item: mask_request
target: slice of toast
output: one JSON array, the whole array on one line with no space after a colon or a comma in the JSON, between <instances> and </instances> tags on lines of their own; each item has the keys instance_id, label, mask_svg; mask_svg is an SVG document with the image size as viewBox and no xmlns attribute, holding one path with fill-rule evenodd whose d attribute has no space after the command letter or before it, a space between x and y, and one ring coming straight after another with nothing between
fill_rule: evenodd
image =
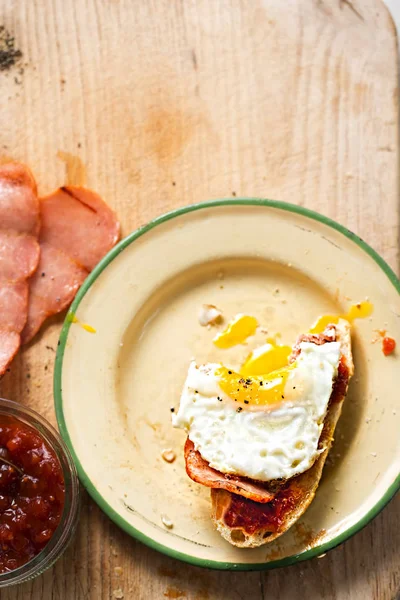
<instances>
[{"instance_id":1,"label":"slice of toast","mask_svg":"<svg viewBox=\"0 0 400 600\"><path fill-rule=\"evenodd\" d=\"M350 326L348 322L342 319L334 326L336 333L336 339L341 345L341 357L338 376L335 382L319 443L319 447L324 449L314 463L308 470L288 480L270 503L262 504L230 492L225 489L211 489L212 509L212 519L217 529L226 540L235 546L247 548L256 547L272 541L287 531L306 510L312 502L319 484L325 462L332 443L335 428L341 413L343 401L346 395L349 381L354 371L351 349ZM305 335L300 337L293 351L291 358L292 362L298 353L300 341L313 341L320 344L323 337Z\"/></svg>"}]
</instances>

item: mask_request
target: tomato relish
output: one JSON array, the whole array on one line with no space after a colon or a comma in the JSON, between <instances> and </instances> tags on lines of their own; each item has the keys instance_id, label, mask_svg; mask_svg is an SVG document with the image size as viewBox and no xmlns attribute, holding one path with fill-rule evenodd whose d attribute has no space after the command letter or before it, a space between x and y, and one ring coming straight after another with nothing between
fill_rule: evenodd
<instances>
[{"instance_id":1,"label":"tomato relish","mask_svg":"<svg viewBox=\"0 0 400 600\"><path fill-rule=\"evenodd\" d=\"M13 416L0 414L0 573L9 572L25 564L41 551L52 537L60 521L63 510L65 495L64 477L61 465L52 448L36 430Z\"/></svg>"},{"instance_id":2,"label":"tomato relish","mask_svg":"<svg viewBox=\"0 0 400 600\"><path fill-rule=\"evenodd\" d=\"M224 515L224 520L227 526L233 528L237 527L242 529L250 535L261 529L265 529L271 533L277 532L284 522L285 515L293 510L301 498L302 493L300 489L293 485L280 491L272 501L267 503L263 503L255 502L247 498L234 494L231 495L231 503Z\"/></svg>"},{"instance_id":3,"label":"tomato relish","mask_svg":"<svg viewBox=\"0 0 400 600\"><path fill-rule=\"evenodd\" d=\"M384 336L382 342L382 349L384 356L388 356L394 352L396 347L396 343L394 339L390 337Z\"/></svg>"}]
</instances>

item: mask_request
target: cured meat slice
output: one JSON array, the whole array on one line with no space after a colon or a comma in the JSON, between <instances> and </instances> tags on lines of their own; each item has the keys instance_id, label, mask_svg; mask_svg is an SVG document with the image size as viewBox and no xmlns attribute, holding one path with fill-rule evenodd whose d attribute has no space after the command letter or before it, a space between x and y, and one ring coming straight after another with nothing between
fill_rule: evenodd
<instances>
[{"instance_id":1,"label":"cured meat slice","mask_svg":"<svg viewBox=\"0 0 400 600\"><path fill-rule=\"evenodd\" d=\"M28 319L21 335L22 343L28 343L36 333L46 318L63 310L71 303L77 291L89 273L62 251L45 242L40 242L41 251L39 264L35 274L30 278Z\"/></svg>"},{"instance_id":2,"label":"cured meat slice","mask_svg":"<svg viewBox=\"0 0 400 600\"><path fill-rule=\"evenodd\" d=\"M28 302L28 284L26 281L14 282L8 282L4 281L0 283L0 329L3 331L14 331L19 334L25 326L27 316Z\"/></svg>"},{"instance_id":3,"label":"cured meat slice","mask_svg":"<svg viewBox=\"0 0 400 600\"><path fill-rule=\"evenodd\" d=\"M4 280L9 281L16 281L23 280L31 276L36 269L39 261L40 249L37 239L31 235L17 233L10 231L0 229L0 282Z\"/></svg>"},{"instance_id":4,"label":"cured meat slice","mask_svg":"<svg viewBox=\"0 0 400 600\"><path fill-rule=\"evenodd\" d=\"M40 226L39 207L36 184L32 174L28 168L18 163L9 163L0 166L0 377L5 372L20 346L20 333L25 325L28 312L28 287L27 279L34 273L39 261L40 250L37 238Z\"/></svg>"},{"instance_id":5,"label":"cured meat slice","mask_svg":"<svg viewBox=\"0 0 400 600\"><path fill-rule=\"evenodd\" d=\"M86 188L70 186L61 188L40 200L41 222L40 242L41 256L37 271L30 280L30 299L27 324L22 333L22 343L29 343L46 318L63 310L71 303L78 289L88 274L105 254L112 248L119 239L120 225L114 213L96 193Z\"/></svg>"},{"instance_id":6,"label":"cured meat slice","mask_svg":"<svg viewBox=\"0 0 400 600\"><path fill-rule=\"evenodd\" d=\"M26 280L18 282L8 282L4 280L0 282L0 377L5 372L18 350L20 345L20 333L26 323L28 308L28 284Z\"/></svg>"},{"instance_id":7,"label":"cured meat slice","mask_svg":"<svg viewBox=\"0 0 400 600\"><path fill-rule=\"evenodd\" d=\"M48 196L41 199L40 209L42 225L41 229L40 240L49 244L63 251L78 263L89 271L93 269L99 261L115 244L119 240L120 227L116 216L99 195L88 189L80 187L69 186L60 188Z\"/></svg>"},{"instance_id":8,"label":"cured meat slice","mask_svg":"<svg viewBox=\"0 0 400 600\"><path fill-rule=\"evenodd\" d=\"M9 163L0 167L0 312L5 317L0 319L2 335L2 373L8 363L7 356L11 357L15 354L20 331L23 343L30 341L46 318L63 310L69 305L88 273L118 240L120 231L119 223L114 213L96 193L81 187L63 187L39 201L36 184L32 174L23 164ZM25 282L29 277L29 309L27 301L16 303L19 312L9 311L10 282ZM24 285L24 299L28 296L28 286ZM15 332L17 336L4 336L8 332Z\"/></svg>"},{"instance_id":9,"label":"cured meat slice","mask_svg":"<svg viewBox=\"0 0 400 600\"><path fill-rule=\"evenodd\" d=\"M39 206L36 183L30 170L24 165L17 163L8 163L0 166L0 229L7 230L13 230L22 233L28 233L38 237L40 227Z\"/></svg>"},{"instance_id":10,"label":"cured meat slice","mask_svg":"<svg viewBox=\"0 0 400 600\"><path fill-rule=\"evenodd\" d=\"M41 256L37 271L30 281L30 298L27 324L22 334L22 342L26 343L30 341L46 318L63 310L71 303L78 289L88 274L105 254L112 248L119 239L120 225L114 213L96 193L86 188L70 186L61 188L48 196L40 200L41 222L40 242Z\"/></svg>"},{"instance_id":11,"label":"cured meat slice","mask_svg":"<svg viewBox=\"0 0 400 600\"><path fill-rule=\"evenodd\" d=\"M276 494L267 489L265 484L261 483L238 476L224 474L210 467L208 463L201 457L200 453L196 450L192 441L188 437L185 444L184 453L187 473L191 479L208 487L224 489L230 492L250 499L256 502L263 503L271 502Z\"/></svg>"},{"instance_id":12,"label":"cured meat slice","mask_svg":"<svg viewBox=\"0 0 400 600\"><path fill-rule=\"evenodd\" d=\"M6 371L9 365L18 351L20 344L20 334L14 331L4 330L0 329L0 376L2 376Z\"/></svg>"}]
</instances>

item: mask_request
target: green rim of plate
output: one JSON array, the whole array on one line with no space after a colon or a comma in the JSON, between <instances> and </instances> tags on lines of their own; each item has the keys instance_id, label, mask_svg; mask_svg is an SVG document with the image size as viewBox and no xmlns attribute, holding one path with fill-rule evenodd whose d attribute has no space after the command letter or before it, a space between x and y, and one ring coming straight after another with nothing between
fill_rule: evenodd
<instances>
[{"instance_id":1,"label":"green rim of plate","mask_svg":"<svg viewBox=\"0 0 400 600\"><path fill-rule=\"evenodd\" d=\"M171 557L197 566L223 570L262 570L286 566L316 557L331 550L347 540L369 523L387 504L400 488L400 472L380 500L356 523L329 541L317 547L277 560L265 563L231 563L198 558L172 549L154 540L141 532L131 525L111 507L98 491L86 473L75 451L69 435L63 409L62 386L62 370L64 354L71 322L67 315L60 334L55 362L54 383L54 396L56 416L61 435L68 446L75 462L80 480L92 498L110 519L128 534L152 548ZM135 231L119 242L99 263L86 279L77 294L70 308L70 312L76 312L82 299L95 281L109 264L129 245L155 227L165 222L190 212L227 205L234 206L258 206L283 210L298 214L324 224L339 232L355 243L373 259L387 276L400 295L400 281L384 259L371 247L358 236L333 220L307 208L280 201L252 198L241 198L239 199L220 199L192 205L177 209L158 217Z\"/></svg>"}]
</instances>

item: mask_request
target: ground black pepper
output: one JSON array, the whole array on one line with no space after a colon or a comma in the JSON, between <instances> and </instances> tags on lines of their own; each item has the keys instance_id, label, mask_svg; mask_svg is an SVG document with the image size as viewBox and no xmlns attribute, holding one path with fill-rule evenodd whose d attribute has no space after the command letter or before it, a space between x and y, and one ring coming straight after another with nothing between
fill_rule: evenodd
<instances>
[{"instance_id":1,"label":"ground black pepper","mask_svg":"<svg viewBox=\"0 0 400 600\"><path fill-rule=\"evenodd\" d=\"M20 50L15 48L15 41L13 36L6 30L4 26L0 26L0 71L4 71L8 70L18 62L22 57L22 53Z\"/></svg>"}]
</instances>

